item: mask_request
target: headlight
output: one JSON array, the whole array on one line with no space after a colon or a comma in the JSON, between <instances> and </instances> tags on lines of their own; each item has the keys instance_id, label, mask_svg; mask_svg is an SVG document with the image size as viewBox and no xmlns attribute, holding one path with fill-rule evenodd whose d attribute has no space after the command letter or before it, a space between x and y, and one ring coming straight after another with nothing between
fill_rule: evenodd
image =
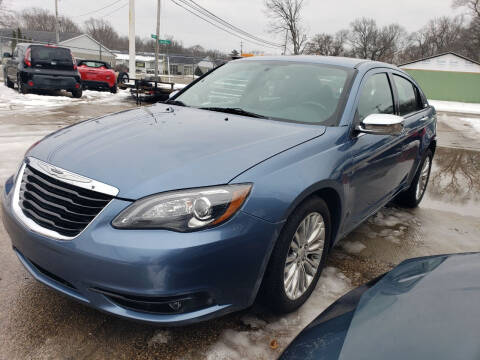
<instances>
[{"instance_id":1,"label":"headlight","mask_svg":"<svg viewBox=\"0 0 480 360\"><path fill-rule=\"evenodd\" d=\"M219 224L231 218L240 208L249 194L252 186L251 184L240 184L236 185L227 185L169 192L146 197L135 202L123 211L113 220L112 225L120 229L166 229L183 232L191 231Z\"/></svg>"}]
</instances>

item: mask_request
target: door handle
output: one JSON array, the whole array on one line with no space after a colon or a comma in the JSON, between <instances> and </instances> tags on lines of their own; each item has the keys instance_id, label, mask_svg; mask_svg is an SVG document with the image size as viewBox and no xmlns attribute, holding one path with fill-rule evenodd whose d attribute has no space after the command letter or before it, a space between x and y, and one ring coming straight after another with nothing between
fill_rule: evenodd
<instances>
[{"instance_id":1,"label":"door handle","mask_svg":"<svg viewBox=\"0 0 480 360\"><path fill-rule=\"evenodd\" d=\"M430 119L430 117L429 116L425 116L421 118L420 121L425 121Z\"/></svg>"}]
</instances>

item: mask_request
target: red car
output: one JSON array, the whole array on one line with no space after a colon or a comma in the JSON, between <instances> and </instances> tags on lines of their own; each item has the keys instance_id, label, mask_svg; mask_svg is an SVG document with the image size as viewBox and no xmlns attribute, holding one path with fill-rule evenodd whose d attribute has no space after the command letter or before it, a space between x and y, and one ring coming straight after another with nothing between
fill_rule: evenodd
<instances>
[{"instance_id":1,"label":"red car","mask_svg":"<svg viewBox=\"0 0 480 360\"><path fill-rule=\"evenodd\" d=\"M83 89L105 90L109 90L113 93L117 93L117 75L107 62L96 60L79 60L78 63L78 70L80 74L82 82Z\"/></svg>"}]
</instances>

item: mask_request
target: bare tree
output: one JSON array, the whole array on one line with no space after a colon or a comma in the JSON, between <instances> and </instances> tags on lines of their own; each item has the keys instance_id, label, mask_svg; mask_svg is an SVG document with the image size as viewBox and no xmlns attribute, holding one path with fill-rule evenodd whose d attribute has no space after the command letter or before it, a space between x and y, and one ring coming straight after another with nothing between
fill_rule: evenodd
<instances>
[{"instance_id":1,"label":"bare tree","mask_svg":"<svg viewBox=\"0 0 480 360\"><path fill-rule=\"evenodd\" d=\"M393 62L397 54L402 49L401 45L406 37L406 33L404 29L397 24L392 24L379 29L374 19L362 18L351 22L349 36L349 43L351 47L352 55L362 58L367 59Z\"/></svg>"},{"instance_id":2,"label":"bare tree","mask_svg":"<svg viewBox=\"0 0 480 360\"><path fill-rule=\"evenodd\" d=\"M272 32L284 34L287 34L287 38L293 47L293 53L297 55L303 52L307 39L304 26L302 25L301 16L301 12L304 4L304 0L265 0L266 12L271 18L270 27Z\"/></svg>"},{"instance_id":3,"label":"bare tree","mask_svg":"<svg viewBox=\"0 0 480 360\"><path fill-rule=\"evenodd\" d=\"M119 35L110 23L103 19L99 19L91 18L84 22L85 31L96 40L104 45L108 48L114 49L117 48L117 44L119 43ZM135 42L143 42L139 37Z\"/></svg>"},{"instance_id":4,"label":"bare tree","mask_svg":"<svg viewBox=\"0 0 480 360\"><path fill-rule=\"evenodd\" d=\"M467 7L471 12L474 16L480 18L480 0L454 0L452 5L454 6L452 7Z\"/></svg>"},{"instance_id":5,"label":"bare tree","mask_svg":"<svg viewBox=\"0 0 480 360\"><path fill-rule=\"evenodd\" d=\"M35 31L55 31L55 15L47 9L39 8L30 8L32 9L27 9L21 12L19 18L21 27L26 30ZM59 16L58 23L59 21L59 31L64 32L77 33L81 31L78 25L73 21L69 18L65 16Z\"/></svg>"},{"instance_id":6,"label":"bare tree","mask_svg":"<svg viewBox=\"0 0 480 360\"><path fill-rule=\"evenodd\" d=\"M315 35L306 45L305 50L305 54L310 54L330 56L342 56L346 55L346 51L345 46L348 35L348 30L342 30L333 35L324 33Z\"/></svg>"},{"instance_id":7,"label":"bare tree","mask_svg":"<svg viewBox=\"0 0 480 360\"><path fill-rule=\"evenodd\" d=\"M0 27L5 28L15 27L16 26L16 22L13 11L6 8L6 7L3 0L0 0Z\"/></svg>"}]
</instances>

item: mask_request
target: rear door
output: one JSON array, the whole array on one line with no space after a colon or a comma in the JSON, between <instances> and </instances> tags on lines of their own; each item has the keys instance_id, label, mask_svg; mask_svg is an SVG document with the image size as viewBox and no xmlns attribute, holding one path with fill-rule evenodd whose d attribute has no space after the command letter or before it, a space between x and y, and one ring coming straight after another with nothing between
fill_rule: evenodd
<instances>
[{"instance_id":1,"label":"rear door","mask_svg":"<svg viewBox=\"0 0 480 360\"><path fill-rule=\"evenodd\" d=\"M421 156L420 152L422 139L425 134L425 128L434 115L432 110L426 101L418 87L405 75L400 72L393 71L391 77L397 104L397 115L404 117L404 126L405 132L402 147L402 154L399 160L398 166L401 173L402 185L407 185L413 176Z\"/></svg>"},{"instance_id":2,"label":"rear door","mask_svg":"<svg viewBox=\"0 0 480 360\"><path fill-rule=\"evenodd\" d=\"M50 46L37 45L33 45L31 48L31 53L32 67L39 69L59 70L66 71L64 70L74 71L74 61L71 53L69 49Z\"/></svg>"}]
</instances>

